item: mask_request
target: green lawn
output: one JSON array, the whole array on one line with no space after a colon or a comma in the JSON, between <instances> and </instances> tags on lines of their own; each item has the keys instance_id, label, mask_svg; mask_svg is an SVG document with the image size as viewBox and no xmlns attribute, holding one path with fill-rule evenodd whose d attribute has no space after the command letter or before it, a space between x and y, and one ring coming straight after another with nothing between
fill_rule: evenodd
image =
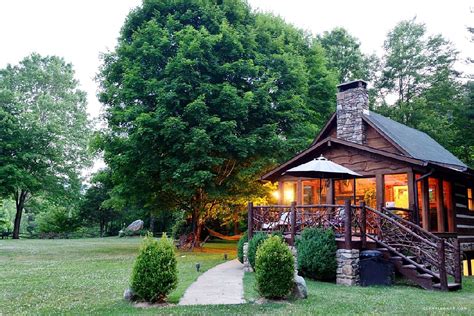
<instances>
[{"instance_id":1,"label":"green lawn","mask_svg":"<svg viewBox=\"0 0 474 316\"><path fill-rule=\"evenodd\" d=\"M175 306L163 308L139 309L133 307L122 299L123 290L127 287L134 258L137 254L140 239L129 239L107 238L103 239L60 240L0 240L0 315L21 314L108 314L121 315L134 313L175 315L180 314L211 315L267 315L360 314L405 314L418 315L439 314L474 315L474 278L464 278L464 290L455 293L432 292L408 286L380 287L367 288L338 286L333 284L308 281L309 299L284 303L248 304L233 306L199 306L187 307ZM177 302L188 285L192 283L199 275L193 266L199 261L205 270L223 261L223 253L228 253L231 258L235 256L235 243L207 243L203 252L179 253L178 257L179 261L180 281L178 289L171 294L170 301ZM247 273L244 279L246 300L255 301L257 294L254 290L254 274Z\"/></svg>"}]
</instances>

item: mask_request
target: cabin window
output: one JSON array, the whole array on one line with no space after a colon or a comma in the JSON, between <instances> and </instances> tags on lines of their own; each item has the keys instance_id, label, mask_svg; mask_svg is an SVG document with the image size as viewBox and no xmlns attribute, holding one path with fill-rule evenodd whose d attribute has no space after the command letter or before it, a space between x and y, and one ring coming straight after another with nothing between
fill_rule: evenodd
<instances>
[{"instance_id":1,"label":"cabin window","mask_svg":"<svg viewBox=\"0 0 474 316\"><path fill-rule=\"evenodd\" d=\"M408 174L392 174L384 176L385 192L385 207L394 207L407 209L409 208L408 187Z\"/></svg>"},{"instance_id":2,"label":"cabin window","mask_svg":"<svg viewBox=\"0 0 474 316\"><path fill-rule=\"evenodd\" d=\"M346 180L335 180L334 182L335 204L342 205L344 204L346 199L350 199L352 204L353 203L354 191L354 180L352 179L348 179Z\"/></svg>"},{"instance_id":3,"label":"cabin window","mask_svg":"<svg viewBox=\"0 0 474 316\"><path fill-rule=\"evenodd\" d=\"M438 187L438 182L439 180L435 178L429 177L428 181L429 187L429 213L430 231L438 231L438 200L439 196Z\"/></svg>"},{"instance_id":4,"label":"cabin window","mask_svg":"<svg viewBox=\"0 0 474 316\"><path fill-rule=\"evenodd\" d=\"M297 183L293 181L285 181L283 184L283 203L286 204L290 204L296 200L297 190Z\"/></svg>"},{"instance_id":5,"label":"cabin window","mask_svg":"<svg viewBox=\"0 0 474 316\"><path fill-rule=\"evenodd\" d=\"M468 208L470 211L474 211L474 203L473 194L473 190L472 188L468 188L467 190L468 200Z\"/></svg>"},{"instance_id":6,"label":"cabin window","mask_svg":"<svg viewBox=\"0 0 474 316\"><path fill-rule=\"evenodd\" d=\"M444 207L445 211L443 215L445 218L444 222L445 224L445 231L452 232L454 232L453 208L451 183L445 180L443 182L443 199Z\"/></svg>"},{"instance_id":7,"label":"cabin window","mask_svg":"<svg viewBox=\"0 0 474 316\"><path fill-rule=\"evenodd\" d=\"M322 180L316 179L318 180L313 180L303 181L303 204L305 205L326 204L326 185L325 187L326 180L322 179ZM322 185L322 193L320 191Z\"/></svg>"},{"instance_id":8,"label":"cabin window","mask_svg":"<svg viewBox=\"0 0 474 316\"><path fill-rule=\"evenodd\" d=\"M366 205L371 207L374 208L376 207L376 179L374 178L358 178L360 179L356 179L356 201L357 205L360 201L365 201Z\"/></svg>"}]
</instances>

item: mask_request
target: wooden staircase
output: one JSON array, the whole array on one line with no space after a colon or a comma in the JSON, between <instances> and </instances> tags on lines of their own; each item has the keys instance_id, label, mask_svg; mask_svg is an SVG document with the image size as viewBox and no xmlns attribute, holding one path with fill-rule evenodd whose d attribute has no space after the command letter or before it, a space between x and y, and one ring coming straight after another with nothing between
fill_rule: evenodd
<instances>
[{"instance_id":1,"label":"wooden staircase","mask_svg":"<svg viewBox=\"0 0 474 316\"><path fill-rule=\"evenodd\" d=\"M376 250L380 251L385 259L389 261L394 265L395 271L405 278L411 281L421 287L428 290L440 290L442 289L439 276L437 276L427 273L413 264L412 264L402 257L400 256L394 255L386 248L377 248ZM448 283L448 291L455 291L461 289L461 283ZM416 258L412 256L407 257L412 260L415 260ZM429 269L431 268L428 264L424 268Z\"/></svg>"},{"instance_id":2,"label":"wooden staircase","mask_svg":"<svg viewBox=\"0 0 474 316\"><path fill-rule=\"evenodd\" d=\"M458 239L443 239L383 208L379 211L362 205L353 211L356 224L360 226L361 239L374 241L378 246L377 250L381 252L384 258L392 263L397 273L425 289L430 290L455 291L462 288L461 275L461 256ZM454 282L447 281L450 275Z\"/></svg>"}]
</instances>

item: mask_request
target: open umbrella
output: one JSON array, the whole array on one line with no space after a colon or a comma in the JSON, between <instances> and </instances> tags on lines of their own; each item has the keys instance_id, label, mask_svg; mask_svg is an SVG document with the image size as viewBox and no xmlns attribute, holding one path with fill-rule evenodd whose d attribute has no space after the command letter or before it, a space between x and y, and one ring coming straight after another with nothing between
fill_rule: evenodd
<instances>
[{"instance_id":1,"label":"open umbrella","mask_svg":"<svg viewBox=\"0 0 474 316\"><path fill-rule=\"evenodd\" d=\"M310 161L293 168L292 168L283 173L286 174L299 177L314 178L320 178L320 188L321 186L321 179L354 179L363 176L345 167L331 161L325 158L322 155L318 158ZM321 200L321 188L320 190L320 202ZM354 186L354 193L355 191L355 184Z\"/></svg>"},{"instance_id":2,"label":"open umbrella","mask_svg":"<svg viewBox=\"0 0 474 316\"><path fill-rule=\"evenodd\" d=\"M315 178L324 178L347 179L351 179L363 176L345 167L331 161L321 156L318 158L313 160L295 167L288 170L283 174L285 174L302 177Z\"/></svg>"}]
</instances>

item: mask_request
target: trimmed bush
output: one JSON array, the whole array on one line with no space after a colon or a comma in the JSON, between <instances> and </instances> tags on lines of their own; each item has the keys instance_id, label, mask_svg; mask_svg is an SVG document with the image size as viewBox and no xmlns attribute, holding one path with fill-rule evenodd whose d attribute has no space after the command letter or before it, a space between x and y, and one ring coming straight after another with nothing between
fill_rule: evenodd
<instances>
[{"instance_id":1,"label":"trimmed bush","mask_svg":"<svg viewBox=\"0 0 474 316\"><path fill-rule=\"evenodd\" d=\"M238 242L237 249L238 260L242 263L243 263L244 256L243 249L244 243L248 242L248 232L245 232L241 237Z\"/></svg>"},{"instance_id":2,"label":"trimmed bush","mask_svg":"<svg viewBox=\"0 0 474 316\"><path fill-rule=\"evenodd\" d=\"M313 228L308 228L303 230L301 237L296 243L298 258L298 269L301 274L310 278L318 280L331 280L335 279L337 266L336 257L336 253L337 247L334 233L331 229Z\"/></svg>"},{"instance_id":3,"label":"trimmed bush","mask_svg":"<svg viewBox=\"0 0 474 316\"><path fill-rule=\"evenodd\" d=\"M251 266L255 271L256 253L258 248L260 244L264 242L268 237L268 235L264 233L257 233L249 240L248 247L248 259Z\"/></svg>"},{"instance_id":4,"label":"trimmed bush","mask_svg":"<svg viewBox=\"0 0 474 316\"><path fill-rule=\"evenodd\" d=\"M285 242L279 236L271 236L264 241L258 248L256 258L256 268L255 272L257 288L258 292L264 297L269 298L282 298L289 294L294 285L294 259L292 254Z\"/></svg>"},{"instance_id":5,"label":"trimmed bush","mask_svg":"<svg viewBox=\"0 0 474 316\"><path fill-rule=\"evenodd\" d=\"M172 240L166 237L166 233L160 240L155 240L150 232L144 239L140 251L133 268L131 282L131 287L135 296L140 300L144 300L148 302L162 302L171 291L177 287L177 262L175 254L175 248Z\"/></svg>"}]
</instances>

